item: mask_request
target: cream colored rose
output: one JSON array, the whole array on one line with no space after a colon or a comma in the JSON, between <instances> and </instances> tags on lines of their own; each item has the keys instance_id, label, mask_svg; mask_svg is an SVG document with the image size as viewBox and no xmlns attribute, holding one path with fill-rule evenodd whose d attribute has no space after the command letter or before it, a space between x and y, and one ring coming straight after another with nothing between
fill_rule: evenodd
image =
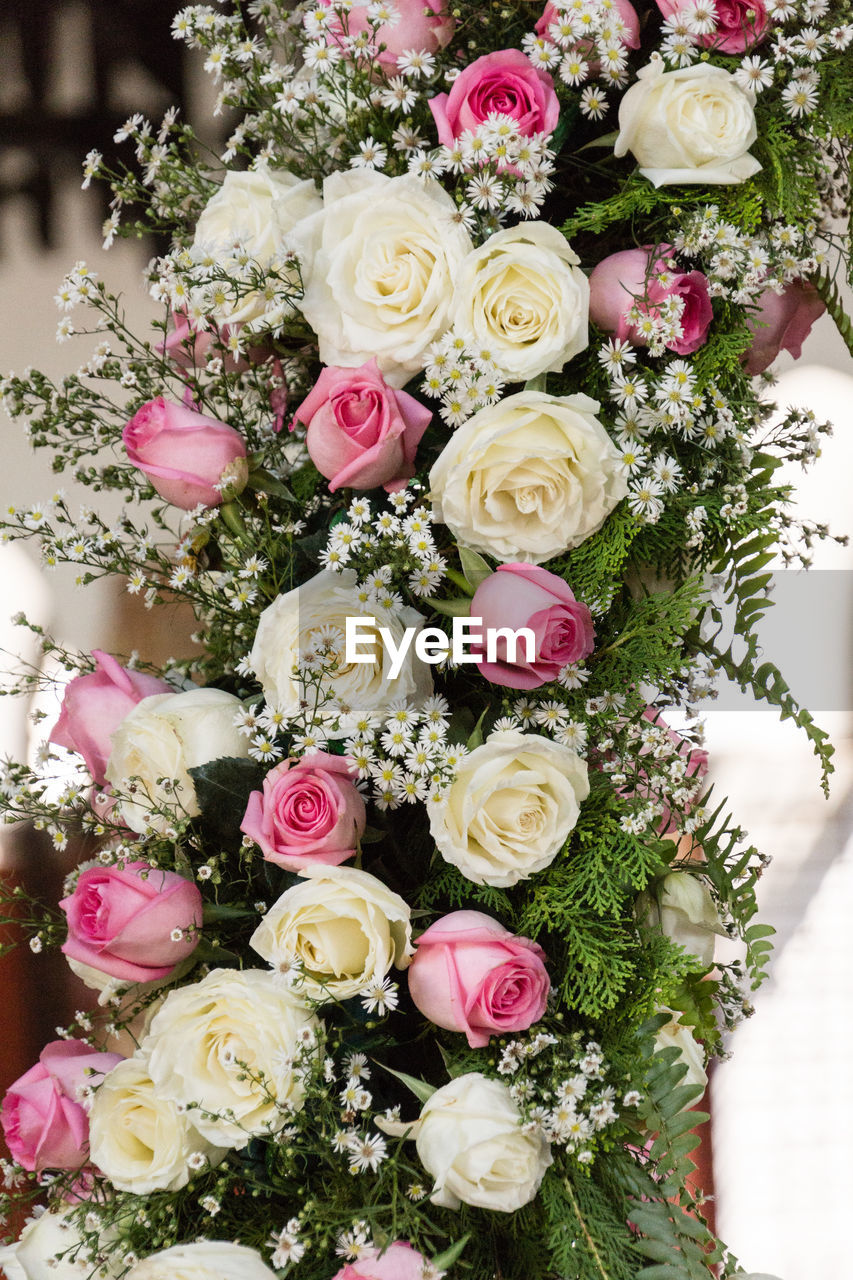
<instances>
[{"instance_id":1,"label":"cream colored rose","mask_svg":"<svg viewBox=\"0 0 853 1280\"><path fill-rule=\"evenodd\" d=\"M708 1080L704 1065L704 1054L702 1048L692 1034L689 1028L681 1024L679 1020L682 1015L665 1006L661 1006L656 1012L671 1014L671 1019L655 1035L655 1050L660 1051L674 1046L679 1050L681 1061L689 1068L679 1084L701 1086L703 1092L707 1085Z\"/></svg>"},{"instance_id":2,"label":"cream colored rose","mask_svg":"<svg viewBox=\"0 0 853 1280\"><path fill-rule=\"evenodd\" d=\"M657 187L670 184L739 184L758 172L762 166L748 151L757 136L753 96L739 86L732 75L720 67L702 63L667 72L661 59L655 59L639 71L637 82L626 91L619 108L620 131L613 150L618 158L630 151L637 160L641 173Z\"/></svg>"},{"instance_id":3,"label":"cream colored rose","mask_svg":"<svg viewBox=\"0 0 853 1280\"><path fill-rule=\"evenodd\" d=\"M228 1148L216 1147L205 1139L189 1122L194 1112L180 1112L176 1103L158 1094L149 1073L145 1056L136 1055L117 1064L107 1075L94 1094L89 1116L91 1159L117 1189L144 1196L159 1190L176 1191L187 1184L193 1174L188 1161L190 1156L204 1156L210 1166L218 1165Z\"/></svg>"},{"instance_id":4,"label":"cream colored rose","mask_svg":"<svg viewBox=\"0 0 853 1280\"><path fill-rule=\"evenodd\" d=\"M304 869L305 880L286 891L265 915L249 942L253 949L273 967L297 957L301 963L303 979L298 991L317 1000L343 1000L358 994L374 983L379 985L392 967L406 968L414 952L411 942L410 908L402 898L369 873L345 866L317 866Z\"/></svg>"},{"instance_id":5,"label":"cream colored rose","mask_svg":"<svg viewBox=\"0 0 853 1280\"><path fill-rule=\"evenodd\" d=\"M301 263L304 292L301 310L319 338L319 357L324 364L355 368L375 356L387 383L400 389L422 366L422 357L430 343L442 335L453 321L452 301L454 280L473 243L457 219L455 202L436 181L425 182L412 176L390 177L365 169L334 173L324 181L324 210L298 226L292 240Z\"/></svg>"},{"instance_id":6,"label":"cream colored rose","mask_svg":"<svg viewBox=\"0 0 853 1280\"><path fill-rule=\"evenodd\" d=\"M27 1221L18 1240L11 1245L0 1247L0 1265L8 1280L86 1280L93 1275L93 1260L84 1245L76 1255L69 1255L68 1251L83 1245L83 1239L75 1224L70 1219L73 1206L64 1204L58 1211L45 1212ZM119 1261L118 1268L104 1264L98 1267L97 1275L105 1280L109 1280L124 1268ZM107 1244L107 1238L102 1236L102 1243Z\"/></svg>"},{"instance_id":7,"label":"cream colored rose","mask_svg":"<svg viewBox=\"0 0 853 1280\"><path fill-rule=\"evenodd\" d=\"M390 678L391 657L375 627L363 630L357 648L366 655L373 649L374 661L346 663L344 638L347 618L386 615L378 606L362 603L358 597L356 572L350 568L339 572L325 570L293 590L280 596L262 612L250 657L251 664L268 700L288 717L297 713L304 690L293 674L299 654L310 649L313 640L328 627L337 629L342 637L337 669L326 677L336 701L358 711L383 712L392 700L403 697L418 703L430 695L433 687L430 667L415 656L414 643L409 646L398 677ZM425 618L415 610L407 606L377 619L377 625L389 629L395 646L399 645L405 628L421 629Z\"/></svg>"},{"instance_id":8,"label":"cream colored rose","mask_svg":"<svg viewBox=\"0 0 853 1280\"><path fill-rule=\"evenodd\" d=\"M253 1136L277 1132L286 1122L286 1110L301 1108L304 1093L292 1067L302 1044L312 1044L318 1020L276 974L259 970L242 971L217 969L198 982L170 992L151 1024L151 1036L142 1044L149 1057L148 1071L161 1098L191 1107L189 1117L198 1131L212 1143L241 1149Z\"/></svg>"},{"instance_id":9,"label":"cream colored rose","mask_svg":"<svg viewBox=\"0 0 853 1280\"><path fill-rule=\"evenodd\" d=\"M582 542L597 530L627 491L627 481L618 469L619 454L596 415L599 403L582 394L558 397L524 390L474 414L454 434L429 473L434 518L446 523L460 542L507 562L541 563Z\"/></svg>"},{"instance_id":10,"label":"cream colored rose","mask_svg":"<svg viewBox=\"0 0 853 1280\"><path fill-rule=\"evenodd\" d=\"M286 249L286 237L300 221L322 209L322 200L313 181L300 179L285 169L276 170L263 165L248 171L227 171L219 189L209 200L196 225L193 247L200 251L209 250L215 259L220 259L238 244L242 245L253 261L263 268L281 265ZM230 299L212 303L206 312L215 323L245 323L258 319L265 312L265 301L256 291L241 297L235 306Z\"/></svg>"},{"instance_id":11,"label":"cream colored rose","mask_svg":"<svg viewBox=\"0 0 853 1280\"><path fill-rule=\"evenodd\" d=\"M674 943L695 956L703 969L714 963L715 935L726 936L709 884L703 877L682 871L666 874L654 892L643 893L637 901L638 918L648 927L657 928Z\"/></svg>"},{"instance_id":12,"label":"cream colored rose","mask_svg":"<svg viewBox=\"0 0 853 1280\"><path fill-rule=\"evenodd\" d=\"M455 1078L435 1092L423 1107L417 1127L416 1146L420 1160L435 1181L431 1202L450 1209L458 1209L461 1203L503 1212L513 1212L534 1199L545 1172L552 1160L549 1144L541 1134L526 1132L521 1127L522 1117L505 1084L478 1073L468 1073Z\"/></svg>"},{"instance_id":13,"label":"cream colored rose","mask_svg":"<svg viewBox=\"0 0 853 1280\"><path fill-rule=\"evenodd\" d=\"M155 695L142 699L124 719L112 736L112 749L105 772L107 780L119 790L126 790L121 784L132 777L137 779L135 796L122 798L119 805L120 815L128 827L140 834L150 829L163 833L170 824L167 815L152 812L153 808L166 807L174 811L176 817L195 816L200 812L193 781L187 770L222 757L247 757L249 743L234 724L234 717L242 705L238 698L215 688L195 688L182 693ZM163 786L157 779L174 780L173 791Z\"/></svg>"},{"instance_id":14,"label":"cream colored rose","mask_svg":"<svg viewBox=\"0 0 853 1280\"><path fill-rule=\"evenodd\" d=\"M126 1274L124 1280L276 1280L276 1273L269 1269L255 1250L231 1242L205 1241L176 1245L139 1261Z\"/></svg>"},{"instance_id":15,"label":"cream colored rose","mask_svg":"<svg viewBox=\"0 0 853 1280\"><path fill-rule=\"evenodd\" d=\"M547 867L560 852L579 815L579 806L589 793L587 765L572 749L539 735L509 730L490 734L486 742L463 757L454 780L442 799L427 801L431 833L442 856L476 884L509 887Z\"/></svg>"},{"instance_id":16,"label":"cream colored rose","mask_svg":"<svg viewBox=\"0 0 853 1280\"><path fill-rule=\"evenodd\" d=\"M578 265L579 259L557 228L539 220L499 231L466 258L457 279L453 302L454 329L474 346L487 350L503 376L514 383L548 372L556 372L588 345L589 283Z\"/></svg>"}]
</instances>

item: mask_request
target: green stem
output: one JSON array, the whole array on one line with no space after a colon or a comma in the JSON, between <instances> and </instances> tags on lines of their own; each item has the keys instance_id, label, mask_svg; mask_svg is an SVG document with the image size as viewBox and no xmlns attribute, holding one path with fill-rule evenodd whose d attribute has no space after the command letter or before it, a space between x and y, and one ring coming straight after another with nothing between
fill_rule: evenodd
<instances>
[{"instance_id":1,"label":"green stem","mask_svg":"<svg viewBox=\"0 0 853 1280\"><path fill-rule=\"evenodd\" d=\"M610 1274L605 1268L597 1248L586 1226L569 1179L565 1177L563 1184L567 1192L590 1254L603 1280L610 1280Z\"/></svg>"}]
</instances>

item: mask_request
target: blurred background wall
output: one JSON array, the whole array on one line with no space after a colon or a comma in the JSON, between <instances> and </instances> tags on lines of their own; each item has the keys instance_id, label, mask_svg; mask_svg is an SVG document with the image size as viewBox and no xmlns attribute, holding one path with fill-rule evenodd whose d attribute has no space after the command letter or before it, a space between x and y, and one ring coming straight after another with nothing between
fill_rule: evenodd
<instances>
[{"instance_id":1,"label":"blurred background wall","mask_svg":"<svg viewBox=\"0 0 853 1280\"><path fill-rule=\"evenodd\" d=\"M756 1012L732 1037L733 1058L715 1071L713 1095L718 1227L745 1265L791 1280L841 1280L850 1273L845 1227L852 1187L850 1151L853 1134L853 927L853 742L850 731L853 606L853 548L818 547L813 579L785 575L775 622L770 611L765 650L835 738L838 750L831 799L822 799L814 757L801 733L727 689L707 717L712 780L757 844L775 859L762 882L762 916L779 930L773 975L755 1000ZM76 369L90 353L91 337L56 345L55 291L66 270L83 258L122 295L131 328L143 329L154 313L139 275L154 246L120 241L107 255L101 252L102 193L79 191L81 157L93 146L109 153L113 132L133 110L156 116L169 105L180 105L198 120L206 91L197 68L185 66L167 33L176 4L151 0L145 5L8 0L0 5L0 368L19 372L31 364L56 377ZM6 615L25 608L67 645L89 651L93 646L162 660L176 646L172 626L140 609L116 582L101 583L79 592L72 565L44 574L33 546L0 547L0 648L21 646L23 633L7 626ZM836 533L853 533L853 361L826 316L816 326L796 367L787 355L778 361L780 404L801 404L836 422L836 433L811 473L794 472L802 515L829 522ZM5 1049L0 1086L22 1073L83 994L67 987L64 960L17 951L0 972ZM67 475L53 475L48 456L33 456L19 426L1 418L0 509L42 501L61 486L73 505L89 498ZM37 833L0 829L4 859L23 876L37 871L54 893L64 868ZM25 708L0 699L0 751L30 751L45 729L32 733Z\"/></svg>"}]
</instances>

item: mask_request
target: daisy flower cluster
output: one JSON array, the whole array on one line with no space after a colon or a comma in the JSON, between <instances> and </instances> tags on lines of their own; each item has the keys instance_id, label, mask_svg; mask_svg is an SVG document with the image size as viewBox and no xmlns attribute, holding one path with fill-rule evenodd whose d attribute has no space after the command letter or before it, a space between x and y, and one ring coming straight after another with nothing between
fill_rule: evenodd
<instances>
[{"instance_id":1,"label":"daisy flower cluster","mask_svg":"<svg viewBox=\"0 0 853 1280\"><path fill-rule=\"evenodd\" d=\"M227 251L220 242L195 244L178 248L154 261L149 272L151 297L156 301L167 304L173 314L184 317L195 335L211 333L217 338L217 354L234 359L246 356L254 335L265 333L281 336L285 322L293 318L303 290L296 256L286 251L262 263L254 259L249 247L236 240Z\"/></svg>"},{"instance_id":2,"label":"daisy flower cluster","mask_svg":"<svg viewBox=\"0 0 853 1280\"><path fill-rule=\"evenodd\" d=\"M795 120L812 114L818 105L821 76L820 63L826 54L844 52L853 41L853 24L849 20L839 22L837 9L827 0L767 0L767 14L774 28L769 44L762 43L761 54L753 53L743 59L735 74L742 86L758 94L774 84L782 82L781 99L787 115Z\"/></svg>"},{"instance_id":3,"label":"daisy flower cluster","mask_svg":"<svg viewBox=\"0 0 853 1280\"><path fill-rule=\"evenodd\" d=\"M429 398L440 399L439 414L448 426L455 428L480 409L500 401L504 385L503 380L487 349L473 349L452 327L441 339L428 348L421 390Z\"/></svg>"},{"instance_id":4,"label":"daisy flower cluster","mask_svg":"<svg viewBox=\"0 0 853 1280\"><path fill-rule=\"evenodd\" d=\"M679 835L694 831L704 820L707 814L696 803L703 789L706 761L705 752L671 729L655 708L648 707L643 715L619 725L598 765L624 798L634 803L620 818L621 829L631 834L642 835L653 825L661 836L676 830Z\"/></svg>"},{"instance_id":5,"label":"daisy flower cluster","mask_svg":"<svg viewBox=\"0 0 853 1280\"><path fill-rule=\"evenodd\" d=\"M630 343L610 339L600 350L599 359L610 378L609 397L618 410L613 423L614 440L621 453L619 466L629 483L628 503L632 512L646 523L656 523L663 513L667 497L689 487L689 478L672 450L674 443L695 443L711 454L729 437L741 444L741 433L728 400L713 382L700 389L696 370L688 359L669 359L659 372L637 365L637 353ZM714 467L707 468L704 483L713 483Z\"/></svg>"},{"instance_id":6,"label":"daisy flower cluster","mask_svg":"<svg viewBox=\"0 0 853 1280\"><path fill-rule=\"evenodd\" d=\"M371 1112L374 1103L373 1096L367 1085L371 1077L371 1069L366 1054L359 1052L348 1053L341 1065L328 1055L323 1062L323 1078L330 1091L337 1088L338 1123L331 1140L332 1150L347 1161L350 1174L374 1173L388 1156L386 1137L372 1129ZM368 1246L368 1238L360 1239L359 1226L354 1224L354 1233L339 1242L338 1248L345 1250Z\"/></svg>"},{"instance_id":7,"label":"daisy flower cluster","mask_svg":"<svg viewBox=\"0 0 853 1280\"><path fill-rule=\"evenodd\" d=\"M435 152L425 153L419 148L413 153L409 163L409 171L424 177L445 175L445 184L455 188L459 220L469 228L476 227L479 214L482 232L493 230L510 218L535 218L547 194L553 189L554 153L549 147L550 133L524 133L514 116L490 111L484 121L472 128L463 130L451 145L442 145Z\"/></svg>"},{"instance_id":8,"label":"daisy flower cluster","mask_svg":"<svg viewBox=\"0 0 853 1280\"><path fill-rule=\"evenodd\" d=\"M717 205L707 205L683 219L680 230L673 240L675 250L686 257L700 259L708 279L710 296L726 298L743 305L754 304L767 289L780 293L786 283L806 278L826 263L826 254L815 246L816 224L810 221L803 227L777 221L771 223L766 230L755 234L747 234L721 216Z\"/></svg>"},{"instance_id":9,"label":"daisy flower cluster","mask_svg":"<svg viewBox=\"0 0 853 1280\"><path fill-rule=\"evenodd\" d=\"M590 724L573 713L563 696L534 691L511 702L511 711L499 718L494 726L495 731L516 729L546 732L557 742L572 749L577 755L586 756ZM588 672L583 663L568 664L561 673L559 683L564 690L580 689L588 677ZM603 699L587 700L585 710L588 717L616 710L623 700L607 696Z\"/></svg>"},{"instance_id":10,"label":"daisy flower cluster","mask_svg":"<svg viewBox=\"0 0 853 1280\"><path fill-rule=\"evenodd\" d=\"M616 1087L607 1081L610 1068L598 1043L592 1040L584 1042L578 1032L567 1043L548 1033L536 1032L526 1037L511 1040L503 1046L497 1069L500 1075L511 1077L509 1092L523 1113L525 1129L542 1133L550 1143L562 1146L581 1165L593 1163L595 1156L595 1139L619 1118ZM636 1106L642 1098L633 1090L622 1101L623 1106Z\"/></svg>"},{"instance_id":11,"label":"daisy flower cluster","mask_svg":"<svg viewBox=\"0 0 853 1280\"><path fill-rule=\"evenodd\" d=\"M580 95L579 106L582 115L598 120L610 108L604 89L622 87L628 80L628 57L630 49L638 45L638 32L629 27L623 10L612 0L550 0L534 31L523 38L522 47L535 65L557 76L565 85L573 87L584 85Z\"/></svg>"},{"instance_id":12,"label":"daisy flower cluster","mask_svg":"<svg viewBox=\"0 0 853 1280\"><path fill-rule=\"evenodd\" d=\"M327 544L319 558L323 568L339 571L345 568L356 568L362 579L358 586L358 605L375 610L380 618L399 609L403 603L400 589L417 598L428 599L435 595L444 580L447 566L445 558L437 550L430 510L420 503L413 506L422 490L418 483L388 495L390 509L376 510L370 498L358 497L350 503L345 516L332 526Z\"/></svg>"}]
</instances>

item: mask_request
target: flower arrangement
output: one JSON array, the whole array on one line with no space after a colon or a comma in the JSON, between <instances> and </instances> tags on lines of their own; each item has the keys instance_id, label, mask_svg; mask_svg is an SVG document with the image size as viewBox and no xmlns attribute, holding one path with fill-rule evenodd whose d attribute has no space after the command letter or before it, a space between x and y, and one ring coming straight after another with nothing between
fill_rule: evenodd
<instances>
[{"instance_id":1,"label":"flower arrangement","mask_svg":"<svg viewBox=\"0 0 853 1280\"><path fill-rule=\"evenodd\" d=\"M832 747L757 645L773 551L800 565L825 529L796 522L778 466L816 459L829 424L773 406L771 364L781 348L794 354L825 307L853 349L834 277L847 266L853 22L849 0L663 0L637 9L627 0L464 0L425 6L421 0L255 0L244 6L189 6L175 17L174 35L202 53L235 125L222 156L210 157L173 110L158 128L136 115L120 131L136 162L113 170L93 151L83 169L113 190L104 241L154 230L170 240L146 274L163 312L158 334L136 337L100 276L79 262L59 288L59 340L93 333L96 350L58 386L36 371L1 380L7 410L81 482L125 498L116 524L56 493L41 507L5 513L4 538L37 537L45 565L76 561L82 584L115 573L151 607L181 598L196 614L195 654L156 671L137 656L71 655L22 618L69 671L61 711L34 766L8 761L1 784L7 821L34 820L59 847L83 833L91 849L56 908L10 893L34 952L56 945L99 997L5 1094L6 1197L42 1206L1 1256L9 1277L249 1280L292 1274L311 1280L522 1280L685 1280L746 1274L708 1225L691 1175L707 1067L764 975L772 930L755 922L755 884L767 863L705 785L700 713L720 674L767 699L808 734L828 779ZM715 934L741 942L739 957L713 967ZM12 685L27 694L43 677L24 670Z\"/></svg>"}]
</instances>

